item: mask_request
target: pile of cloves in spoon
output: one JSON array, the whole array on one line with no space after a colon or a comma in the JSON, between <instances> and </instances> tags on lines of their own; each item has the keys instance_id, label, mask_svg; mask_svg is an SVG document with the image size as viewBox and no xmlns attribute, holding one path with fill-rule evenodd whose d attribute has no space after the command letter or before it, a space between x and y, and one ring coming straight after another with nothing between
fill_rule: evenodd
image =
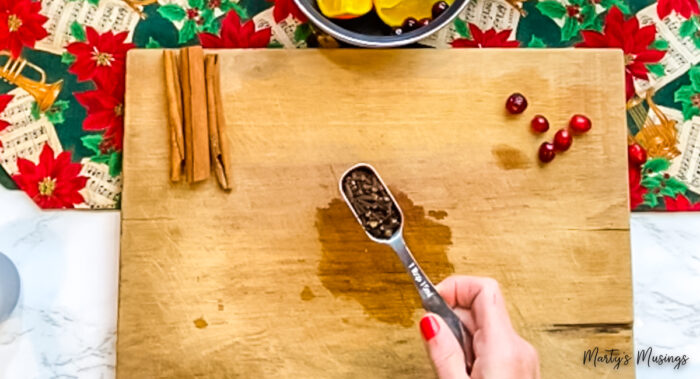
<instances>
[{"instance_id":1,"label":"pile of cloves in spoon","mask_svg":"<svg viewBox=\"0 0 700 379\"><path fill-rule=\"evenodd\" d=\"M367 232L379 239L388 239L398 230L401 224L401 214L386 190L375 174L363 167L359 167L346 174L343 180L343 191Z\"/></svg>"}]
</instances>

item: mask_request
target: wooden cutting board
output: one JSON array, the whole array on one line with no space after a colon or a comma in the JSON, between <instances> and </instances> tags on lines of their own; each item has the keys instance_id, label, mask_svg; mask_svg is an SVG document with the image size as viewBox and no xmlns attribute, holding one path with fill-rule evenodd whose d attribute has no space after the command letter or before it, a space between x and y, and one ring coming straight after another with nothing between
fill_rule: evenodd
<instances>
[{"instance_id":1,"label":"wooden cutting board","mask_svg":"<svg viewBox=\"0 0 700 379\"><path fill-rule=\"evenodd\" d=\"M197 186L169 183L169 145L161 50L131 50L128 61L117 373L120 378L191 377L401 378L433 376L416 324L423 312L410 280L389 248L370 243L340 199L337 182L343 170L358 162L373 163L395 194L406 215L406 240L435 283L452 274L491 276L500 282L515 329L539 350L543 378L634 377L634 367L583 366L583 350L615 348L633 355L623 58L619 51L583 50L355 50L270 50L220 51L227 134L232 148L233 192L221 192L213 178ZM567 124L573 113L587 114L593 121L592 131L575 139L572 148L547 165L537 164L537 146ZM504 112L504 100L516 90L526 95L530 105L524 114L514 117ZM533 135L528 124L536 113L547 115L552 127L546 135Z\"/></svg>"}]
</instances>

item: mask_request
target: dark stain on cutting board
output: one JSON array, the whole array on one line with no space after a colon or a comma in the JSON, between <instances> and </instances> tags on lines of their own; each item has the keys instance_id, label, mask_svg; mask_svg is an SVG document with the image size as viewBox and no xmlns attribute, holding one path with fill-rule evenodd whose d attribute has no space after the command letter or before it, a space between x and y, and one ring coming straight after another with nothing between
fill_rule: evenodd
<instances>
[{"instance_id":1,"label":"dark stain on cutting board","mask_svg":"<svg viewBox=\"0 0 700 379\"><path fill-rule=\"evenodd\" d=\"M195 320L194 321L194 325L199 329L203 329L207 327L208 325L207 321L205 320L201 317Z\"/></svg>"},{"instance_id":2,"label":"dark stain on cutting board","mask_svg":"<svg viewBox=\"0 0 700 379\"><path fill-rule=\"evenodd\" d=\"M520 150L508 145L500 144L493 147L491 151L493 156L498 160L496 162L499 167L505 170L524 169L530 165L528 157Z\"/></svg>"},{"instance_id":3,"label":"dark stain on cutting board","mask_svg":"<svg viewBox=\"0 0 700 379\"><path fill-rule=\"evenodd\" d=\"M315 296L311 290L310 288L311 287L305 286L300 294L300 298L305 301L309 301L316 297Z\"/></svg>"},{"instance_id":4,"label":"dark stain on cutting board","mask_svg":"<svg viewBox=\"0 0 700 379\"><path fill-rule=\"evenodd\" d=\"M317 272L322 284L335 296L353 299L359 303L370 317L386 323L397 324L408 327L414 324L413 315L416 309L421 308L420 299L410 278L406 273L398 258L390 247L372 242L355 219L347 205L341 199L334 199L324 208L318 208L316 216L316 226L322 249L322 255ZM405 216L404 235L408 245L416 259L435 284L454 272L454 267L448 260L447 251L451 243L451 230L445 225L427 218L424 207L416 205L402 192L392 190Z\"/></svg>"},{"instance_id":5,"label":"dark stain on cutting board","mask_svg":"<svg viewBox=\"0 0 700 379\"><path fill-rule=\"evenodd\" d=\"M446 211L442 210L431 210L428 212L428 216L438 220L441 220L445 218L448 214Z\"/></svg>"}]
</instances>

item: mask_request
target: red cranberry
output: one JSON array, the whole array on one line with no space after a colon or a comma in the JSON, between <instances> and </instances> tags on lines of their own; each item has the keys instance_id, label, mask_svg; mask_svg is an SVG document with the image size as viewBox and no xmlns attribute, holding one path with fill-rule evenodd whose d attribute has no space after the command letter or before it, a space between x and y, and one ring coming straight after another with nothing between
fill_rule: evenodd
<instances>
[{"instance_id":1,"label":"red cranberry","mask_svg":"<svg viewBox=\"0 0 700 379\"><path fill-rule=\"evenodd\" d=\"M628 157L630 165L634 167L638 167L644 164L647 160L647 153L641 145L635 143L628 146Z\"/></svg>"},{"instance_id":2,"label":"red cranberry","mask_svg":"<svg viewBox=\"0 0 700 379\"><path fill-rule=\"evenodd\" d=\"M407 18L407 20L406 18L401 27L404 31L409 32L418 28L419 26L418 22L415 18L411 17Z\"/></svg>"},{"instance_id":3,"label":"red cranberry","mask_svg":"<svg viewBox=\"0 0 700 379\"><path fill-rule=\"evenodd\" d=\"M544 163L547 163L553 160L555 156L555 148L553 144L548 142L543 142L540 146L538 153L539 160Z\"/></svg>"},{"instance_id":4,"label":"red cranberry","mask_svg":"<svg viewBox=\"0 0 700 379\"><path fill-rule=\"evenodd\" d=\"M584 133L590 130L592 125L591 120L583 115L577 114L573 116L570 121L569 125L572 130L577 133Z\"/></svg>"},{"instance_id":5,"label":"red cranberry","mask_svg":"<svg viewBox=\"0 0 700 379\"><path fill-rule=\"evenodd\" d=\"M431 20L430 18L424 18L418 21L419 26L423 27L428 26Z\"/></svg>"},{"instance_id":6,"label":"red cranberry","mask_svg":"<svg viewBox=\"0 0 700 379\"><path fill-rule=\"evenodd\" d=\"M541 115L537 115L532 119L531 124L531 126L534 131L539 133L543 133L547 131L549 128L549 123L547 119L543 116Z\"/></svg>"},{"instance_id":7,"label":"red cranberry","mask_svg":"<svg viewBox=\"0 0 700 379\"><path fill-rule=\"evenodd\" d=\"M449 7L449 5L444 1L439 1L433 5L431 12L433 20L439 16L446 11Z\"/></svg>"},{"instance_id":8,"label":"red cranberry","mask_svg":"<svg viewBox=\"0 0 700 379\"><path fill-rule=\"evenodd\" d=\"M526 98L522 94L518 93L512 93L508 98L506 104L506 108L509 113L514 114L520 114L526 109L528 104Z\"/></svg>"},{"instance_id":9,"label":"red cranberry","mask_svg":"<svg viewBox=\"0 0 700 379\"><path fill-rule=\"evenodd\" d=\"M554 137L553 144L556 150L560 151L564 151L568 150L572 143L573 138L569 131L565 129L561 129L556 132Z\"/></svg>"}]
</instances>

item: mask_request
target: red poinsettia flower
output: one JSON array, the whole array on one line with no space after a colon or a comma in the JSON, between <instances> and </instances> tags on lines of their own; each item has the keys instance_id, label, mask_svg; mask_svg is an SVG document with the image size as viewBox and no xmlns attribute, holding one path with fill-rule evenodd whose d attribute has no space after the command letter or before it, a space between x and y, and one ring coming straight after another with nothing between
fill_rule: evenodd
<instances>
[{"instance_id":1,"label":"red poinsettia flower","mask_svg":"<svg viewBox=\"0 0 700 379\"><path fill-rule=\"evenodd\" d=\"M612 7L606 17L604 29L604 33L589 30L581 31L584 41L576 47L600 48L618 48L623 50L625 59L626 77L626 94L628 99L634 95L634 88L633 77L648 80L648 73L647 64L659 62L664 56L666 52L661 50L648 49L648 46L655 40L656 30L654 24L639 28L637 17L632 17L626 21L617 7Z\"/></svg>"},{"instance_id":2,"label":"red poinsettia flower","mask_svg":"<svg viewBox=\"0 0 700 379\"><path fill-rule=\"evenodd\" d=\"M482 32L476 25L470 23L469 28L472 39L460 38L451 42L452 47L459 48L475 47L479 48L492 47L519 47L519 42L516 40L508 40L508 38L511 34L512 30L506 29L498 32L493 28Z\"/></svg>"},{"instance_id":3,"label":"red poinsettia flower","mask_svg":"<svg viewBox=\"0 0 700 379\"><path fill-rule=\"evenodd\" d=\"M76 99L81 105L87 109L87 116L83 122L83 129L87 131L95 131L104 130L103 139L100 148L105 152L111 149L118 151L122 150L124 122L123 114L124 104L124 86L123 81L112 81L118 84L110 86L102 85L98 82L98 89L74 94Z\"/></svg>"},{"instance_id":4,"label":"red poinsettia flower","mask_svg":"<svg viewBox=\"0 0 700 379\"><path fill-rule=\"evenodd\" d=\"M124 32L115 35L110 31L100 35L96 30L91 27L86 27L87 42L74 42L66 46L67 51L76 56L75 62L70 66L69 71L77 75L78 79L82 81L96 79L106 83L107 82L122 81L125 69L126 52L135 46L131 43L124 43L128 33Z\"/></svg>"},{"instance_id":5,"label":"red poinsettia flower","mask_svg":"<svg viewBox=\"0 0 700 379\"><path fill-rule=\"evenodd\" d=\"M49 35L42 25L49 19L40 14L41 5L41 1L21 0L0 0L0 50L6 49L10 51L13 58L19 57L23 46L34 47L36 41L40 40Z\"/></svg>"},{"instance_id":6,"label":"red poinsettia flower","mask_svg":"<svg viewBox=\"0 0 700 379\"><path fill-rule=\"evenodd\" d=\"M4 95L0 95L0 113L2 113L13 98L13 95L2 94ZM0 120L0 131L2 131L10 125L7 121L3 120ZM3 147L2 141L0 141L0 147Z\"/></svg>"},{"instance_id":7,"label":"red poinsettia flower","mask_svg":"<svg viewBox=\"0 0 700 379\"><path fill-rule=\"evenodd\" d=\"M669 15L673 11L674 11L685 19L689 19L692 15L696 14L700 14L700 10L698 6L698 0L659 0L657 4L657 14L660 19L663 19Z\"/></svg>"},{"instance_id":8,"label":"red poinsettia flower","mask_svg":"<svg viewBox=\"0 0 700 379\"><path fill-rule=\"evenodd\" d=\"M630 205L630 209L633 210L637 208L644 201L643 196L647 193L647 189L640 184L641 180L641 175L640 168L629 167L629 183Z\"/></svg>"},{"instance_id":9,"label":"red poinsettia flower","mask_svg":"<svg viewBox=\"0 0 700 379\"><path fill-rule=\"evenodd\" d=\"M306 16L300 10L293 0L270 0L274 3L273 14L275 22L279 23L281 21L287 18L290 14L296 19L301 22L306 22L307 20Z\"/></svg>"},{"instance_id":10,"label":"red poinsettia flower","mask_svg":"<svg viewBox=\"0 0 700 379\"><path fill-rule=\"evenodd\" d=\"M271 29L268 27L255 32L255 26L252 19L241 25L239 17L235 11L229 11L222 23L220 37L210 33L199 33L198 35L202 46L206 48L261 48L268 46L271 36Z\"/></svg>"},{"instance_id":11,"label":"red poinsettia flower","mask_svg":"<svg viewBox=\"0 0 700 379\"><path fill-rule=\"evenodd\" d=\"M17 163L20 172L12 177L16 184L30 196L43 209L64 208L73 208L75 204L81 204L85 198L78 192L85 187L88 177L79 176L82 166L78 163L71 163L71 152L63 152L54 158L54 152L49 145L45 144L39 158L39 163L35 165L32 161L22 158L18 158Z\"/></svg>"},{"instance_id":12,"label":"red poinsettia flower","mask_svg":"<svg viewBox=\"0 0 700 379\"><path fill-rule=\"evenodd\" d=\"M674 198L667 196L664 197L664 202L666 206L666 210L671 212L680 211L700 211L700 202L691 205L688 198L681 194L679 194Z\"/></svg>"}]
</instances>

